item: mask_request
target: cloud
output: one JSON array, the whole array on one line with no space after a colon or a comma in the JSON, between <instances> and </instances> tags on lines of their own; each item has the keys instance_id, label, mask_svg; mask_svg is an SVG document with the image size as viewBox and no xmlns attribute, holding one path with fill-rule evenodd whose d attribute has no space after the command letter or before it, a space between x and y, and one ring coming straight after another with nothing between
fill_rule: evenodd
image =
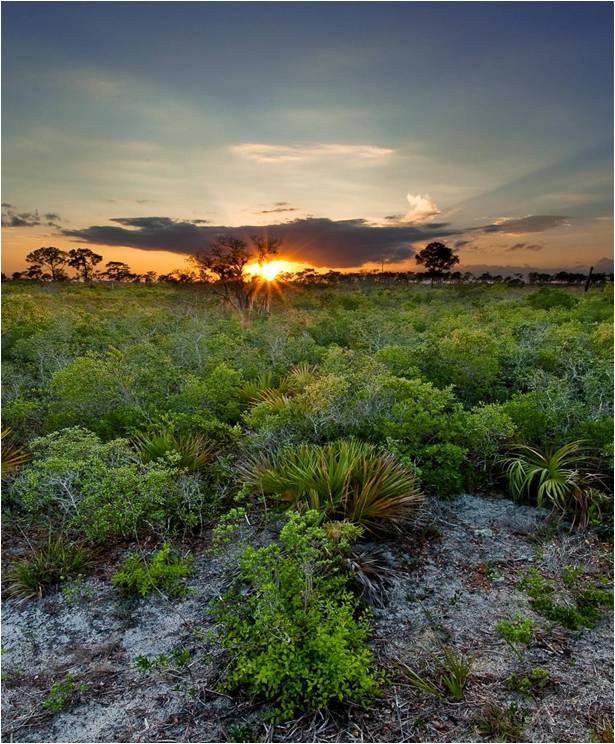
<instances>
[{"instance_id":1,"label":"cloud","mask_svg":"<svg viewBox=\"0 0 615 744\"><path fill-rule=\"evenodd\" d=\"M469 240L459 239L461 240L456 240L453 245L455 249L460 249L467 245L471 245L471 241Z\"/></svg>"},{"instance_id":2,"label":"cloud","mask_svg":"<svg viewBox=\"0 0 615 744\"><path fill-rule=\"evenodd\" d=\"M60 228L59 222L63 219L57 213L49 212L41 216L38 210L17 212L15 207L9 203L3 202L2 206L1 227L33 227L43 225Z\"/></svg>"},{"instance_id":3,"label":"cloud","mask_svg":"<svg viewBox=\"0 0 615 744\"><path fill-rule=\"evenodd\" d=\"M544 249L543 245L538 244L516 243L505 250L508 252L514 252L523 250L527 251L538 252Z\"/></svg>"},{"instance_id":4,"label":"cloud","mask_svg":"<svg viewBox=\"0 0 615 744\"><path fill-rule=\"evenodd\" d=\"M411 258L414 254L413 244L451 234L451 230L446 223L432 223L427 229L408 225L373 225L362 219L336 220L311 217L270 225L266 227L249 225L231 227L197 224L193 221L185 221L164 217L121 217L113 219L114 225L91 226L80 230L63 230L63 234L76 240L103 246L119 246L150 250L163 250L189 255L205 251L213 240L221 234L228 234L248 240L250 235L266 233L272 237L281 239L283 244L281 253L285 259L334 268L348 268L385 260L392 263Z\"/></svg>"},{"instance_id":5,"label":"cloud","mask_svg":"<svg viewBox=\"0 0 615 744\"><path fill-rule=\"evenodd\" d=\"M298 208L290 206L289 202L276 202L271 209L265 209L255 212L255 214L270 214L275 213L294 212L299 211Z\"/></svg>"},{"instance_id":6,"label":"cloud","mask_svg":"<svg viewBox=\"0 0 615 744\"><path fill-rule=\"evenodd\" d=\"M567 224L567 218L563 216L545 215L532 215L521 218L508 218L499 220L492 224L481 227L483 232L490 233L499 232L514 235L519 234L541 232L563 226Z\"/></svg>"},{"instance_id":7,"label":"cloud","mask_svg":"<svg viewBox=\"0 0 615 744\"><path fill-rule=\"evenodd\" d=\"M393 149L370 145L319 144L303 145L276 145L260 143L242 143L231 147L231 151L236 155L245 159L262 163L279 163L304 161L335 157L342 157L359 162L376 162L385 160L395 153Z\"/></svg>"},{"instance_id":8,"label":"cloud","mask_svg":"<svg viewBox=\"0 0 615 744\"><path fill-rule=\"evenodd\" d=\"M428 195L413 195L408 193L406 197L410 208L404 217L402 221L409 224L417 224L429 221L442 212Z\"/></svg>"}]
</instances>

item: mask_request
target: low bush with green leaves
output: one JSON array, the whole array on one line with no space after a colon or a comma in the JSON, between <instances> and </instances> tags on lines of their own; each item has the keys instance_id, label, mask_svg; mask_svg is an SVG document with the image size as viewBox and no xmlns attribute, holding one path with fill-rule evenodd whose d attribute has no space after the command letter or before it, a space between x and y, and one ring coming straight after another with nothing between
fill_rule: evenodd
<instances>
[{"instance_id":1,"label":"low bush with green leaves","mask_svg":"<svg viewBox=\"0 0 615 744\"><path fill-rule=\"evenodd\" d=\"M310 510L304 514L290 513L277 542L257 549L249 546L241 556L239 575L215 607L215 615L220 624L220 640L229 653L229 665L224 685L226 689L242 688L249 693L261 696L275 705L271 719L279 722L288 719L300 711L322 709L336 702L366 703L378 693L379 679L367 641L371 631L369 615L359 609L358 601L349 589L343 567L343 558L361 531L355 526L344 522L329 530L318 511Z\"/></svg>"},{"instance_id":2,"label":"low bush with green leaves","mask_svg":"<svg viewBox=\"0 0 615 744\"><path fill-rule=\"evenodd\" d=\"M185 580L191 574L193 558L189 555L182 555L172 549L170 544L166 543L148 560L136 552L131 553L123 562L120 568L112 577L112 583L116 586L127 590L128 592L142 596L155 591L175 596L185 596L189 591Z\"/></svg>"},{"instance_id":3,"label":"low bush with green leaves","mask_svg":"<svg viewBox=\"0 0 615 744\"><path fill-rule=\"evenodd\" d=\"M30 548L30 555L10 563L5 578L9 581L8 592L11 595L25 598L40 597L46 592L79 577L90 563L90 554L84 545L72 543L67 536L61 533L56 535L50 533L47 542Z\"/></svg>"},{"instance_id":4,"label":"low bush with green leaves","mask_svg":"<svg viewBox=\"0 0 615 744\"><path fill-rule=\"evenodd\" d=\"M377 531L389 526L398 526L411 517L422 503L423 497L414 474L403 466L391 455L367 443L354 439L334 441L322 446L306 444L284 449L272 458L252 463L244 469L247 481L269 494L275 494L295 508L317 510L330 519L346 520L360 525L371 531Z\"/></svg>"},{"instance_id":5,"label":"low bush with green leaves","mask_svg":"<svg viewBox=\"0 0 615 744\"><path fill-rule=\"evenodd\" d=\"M79 427L72 427L34 440L31 445L34 460L19 472L10 489L10 496L19 507L34 520L43 520L53 524L64 523L90 540L101 541L111 537L134 537L143 529L154 526L168 528L180 521L192 525L200 521L206 500L194 475L186 474L178 467L178 455L169 455L166 460L141 464L127 440L119 439L104 442L95 434Z\"/></svg>"}]
</instances>

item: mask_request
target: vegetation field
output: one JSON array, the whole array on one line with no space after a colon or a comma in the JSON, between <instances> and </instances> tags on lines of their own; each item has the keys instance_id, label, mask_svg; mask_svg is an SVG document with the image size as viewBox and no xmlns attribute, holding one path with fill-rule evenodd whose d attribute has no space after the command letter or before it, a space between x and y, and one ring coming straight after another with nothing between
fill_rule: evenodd
<instances>
[{"instance_id":1,"label":"vegetation field","mask_svg":"<svg viewBox=\"0 0 615 744\"><path fill-rule=\"evenodd\" d=\"M283 284L250 319L242 319L207 286L14 282L3 284L3 736L17 741L612 741L613 284L590 287L495 284L383 286Z\"/></svg>"}]
</instances>

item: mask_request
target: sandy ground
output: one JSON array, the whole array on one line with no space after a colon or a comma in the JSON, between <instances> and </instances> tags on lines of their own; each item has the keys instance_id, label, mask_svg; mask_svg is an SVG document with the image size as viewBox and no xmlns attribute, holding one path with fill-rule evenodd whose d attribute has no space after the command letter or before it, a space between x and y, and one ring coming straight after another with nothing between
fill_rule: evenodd
<instances>
[{"instance_id":1,"label":"sandy ground","mask_svg":"<svg viewBox=\"0 0 615 744\"><path fill-rule=\"evenodd\" d=\"M232 570L233 556L213 557L203 550L196 553L190 596L180 600L159 596L129 600L102 577L88 578L72 597L58 591L40 600L5 600L2 621L3 742L278 741L487 741L476 726L488 705L495 704L502 710L514 703L524 717L518 741L557 742L602 740L601 723L612 715L612 613L606 610L595 628L569 632L534 613L518 580L530 565L558 582L565 565L582 566L589 577L608 573L609 550L593 536L548 526L545 513L504 500L464 496L448 502L430 502L418 525L384 547L384 557L395 574L383 606L374 609L375 630L373 644L377 661L392 672L382 695L367 711L351 706L324 715L310 714L276 728L263 722L264 707L257 701L222 695L216 688L225 665L224 654L204 639L212 625L207 604L222 589ZM427 675L444 644L473 661L463 701L453 702L416 690L401 670L406 666ZM517 656L495 631L496 621L518 615L535 621L534 641ZM532 698L506 689L506 678L513 672L526 675L535 666L548 671L550 682ZM188 666L144 673L134 665L137 656L153 657L177 649L191 649ZM52 684L69 675L82 687L65 710L53 714L42 706Z\"/></svg>"}]
</instances>

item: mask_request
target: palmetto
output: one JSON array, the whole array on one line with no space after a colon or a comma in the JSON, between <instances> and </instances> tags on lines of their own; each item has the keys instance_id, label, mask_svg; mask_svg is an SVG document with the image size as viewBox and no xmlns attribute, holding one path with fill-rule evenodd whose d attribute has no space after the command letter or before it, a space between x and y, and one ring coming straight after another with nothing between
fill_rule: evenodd
<instances>
[{"instance_id":1,"label":"palmetto","mask_svg":"<svg viewBox=\"0 0 615 744\"><path fill-rule=\"evenodd\" d=\"M4 427L1 432L2 447L1 448L1 467L3 475L12 471L29 460L30 460L30 455L20 447L14 444L11 439L12 431L11 427Z\"/></svg>"},{"instance_id":2,"label":"palmetto","mask_svg":"<svg viewBox=\"0 0 615 744\"><path fill-rule=\"evenodd\" d=\"M215 449L213 444L198 434L178 434L170 430L161 429L157 431L139 433L133 437L133 442L142 461L146 463L156 460L170 453L177 453L180 457L178 464L180 468L185 468L190 472L195 472L204 468L215 457Z\"/></svg>"},{"instance_id":3,"label":"palmetto","mask_svg":"<svg viewBox=\"0 0 615 744\"><path fill-rule=\"evenodd\" d=\"M332 519L344 519L360 524L373 532L387 525L397 525L409 518L422 502L423 498L414 474L405 468L391 455L367 443L354 439L342 439L322 446L305 444L283 450L272 458L251 463L242 470L246 480L269 494L276 494L293 506L319 510Z\"/></svg>"},{"instance_id":4,"label":"palmetto","mask_svg":"<svg viewBox=\"0 0 615 744\"><path fill-rule=\"evenodd\" d=\"M504 460L512 494L515 499L535 497L537 506L542 507L547 501L560 511L566 511L577 492L584 490L585 484L581 469L588 463L580 442L571 442L559 448L548 446L543 450L525 445L519 445L513 450L514 454Z\"/></svg>"}]
</instances>

